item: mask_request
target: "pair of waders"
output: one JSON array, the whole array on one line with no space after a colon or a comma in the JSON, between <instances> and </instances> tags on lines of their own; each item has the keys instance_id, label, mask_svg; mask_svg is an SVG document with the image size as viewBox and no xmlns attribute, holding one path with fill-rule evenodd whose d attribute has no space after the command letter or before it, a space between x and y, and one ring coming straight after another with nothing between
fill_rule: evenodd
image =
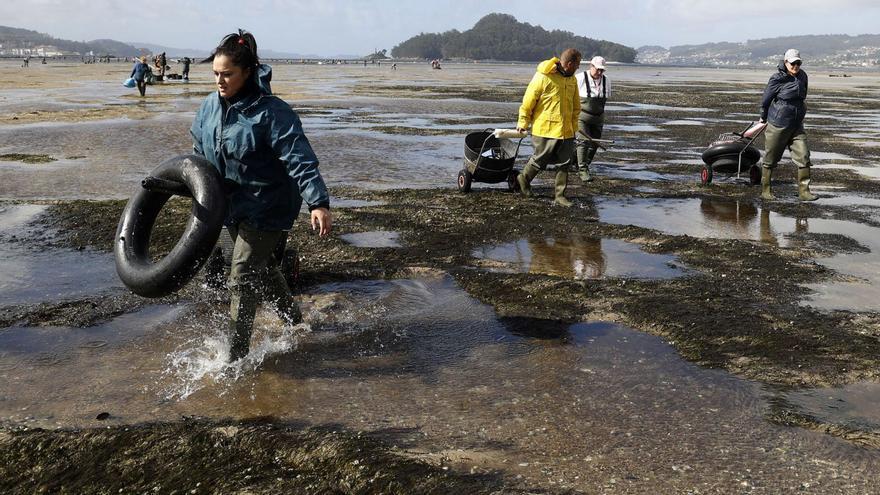
<instances>
[{"instance_id":1,"label":"pair of waders","mask_svg":"<svg viewBox=\"0 0 880 495\"><path fill-rule=\"evenodd\" d=\"M765 133L765 153L762 164L762 174L761 181L762 189L761 198L767 200L774 200L775 196L771 192L771 179L773 170L779 162L786 147L790 148L791 160L797 165L797 178L799 197L800 201L813 201L819 198L810 192L811 175L810 171L811 163L809 149L807 145L805 132L802 125L795 128L780 128L768 123Z\"/></svg>"},{"instance_id":2,"label":"pair of waders","mask_svg":"<svg viewBox=\"0 0 880 495\"><path fill-rule=\"evenodd\" d=\"M587 93L587 98L581 98L581 109L578 122L578 129L580 133L592 139L600 139L603 131L605 106L607 101L607 85L606 76L602 74L602 94L592 94L590 80L592 76L585 72L584 83ZM588 140L577 142L577 161L580 179L584 182L589 182L593 180L590 174L589 167L593 160L598 148L598 143Z\"/></svg>"},{"instance_id":3,"label":"pair of waders","mask_svg":"<svg viewBox=\"0 0 880 495\"><path fill-rule=\"evenodd\" d=\"M302 322L302 315L279 268L280 263L275 258L275 252L281 236L286 235L285 231L261 231L242 223L227 227L234 243L228 286L230 291L230 334L231 344L229 363L247 356L257 306L261 301L275 304L278 313L286 324L293 325Z\"/></svg>"},{"instance_id":4,"label":"pair of waders","mask_svg":"<svg viewBox=\"0 0 880 495\"><path fill-rule=\"evenodd\" d=\"M575 138L561 139L548 138L532 135L534 153L529 159L522 172L516 177L520 188L521 194L526 197L533 197L530 184L533 179L550 164L560 164L556 170L554 194L554 203L561 206L569 207L573 205L565 196L568 177L568 169L574 158Z\"/></svg>"}]
</instances>

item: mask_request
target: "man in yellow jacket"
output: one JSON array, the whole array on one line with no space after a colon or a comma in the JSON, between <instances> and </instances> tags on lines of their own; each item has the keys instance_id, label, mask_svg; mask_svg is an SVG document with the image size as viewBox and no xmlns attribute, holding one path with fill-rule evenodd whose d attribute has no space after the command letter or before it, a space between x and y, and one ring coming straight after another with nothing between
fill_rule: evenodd
<instances>
[{"instance_id":1,"label":"man in yellow jacket","mask_svg":"<svg viewBox=\"0 0 880 495\"><path fill-rule=\"evenodd\" d=\"M577 85L574 75L578 68L582 57L580 52L573 48L568 48L562 52L559 58L555 57L540 63L525 93L519 112L517 131L524 132L531 128L534 153L517 179L523 196L529 197L533 196L530 184L536 175L550 164L560 164L556 171L554 203L563 206L571 206L571 202L565 198L569 164L574 160L575 140L580 103Z\"/></svg>"}]
</instances>

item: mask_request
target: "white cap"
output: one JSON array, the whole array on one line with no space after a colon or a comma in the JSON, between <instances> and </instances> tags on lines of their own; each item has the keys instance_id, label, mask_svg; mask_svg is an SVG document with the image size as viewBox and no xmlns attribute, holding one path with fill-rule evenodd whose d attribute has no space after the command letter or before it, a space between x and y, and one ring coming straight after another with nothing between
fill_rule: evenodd
<instances>
[{"instance_id":1,"label":"white cap","mask_svg":"<svg viewBox=\"0 0 880 495\"><path fill-rule=\"evenodd\" d=\"M597 69L606 69L605 65L606 59L601 56L596 56L592 57L590 64L596 68Z\"/></svg>"},{"instance_id":2,"label":"white cap","mask_svg":"<svg viewBox=\"0 0 880 495\"><path fill-rule=\"evenodd\" d=\"M801 59L799 50L791 48L793 49L788 49L785 53L784 57L784 61L790 62L801 61Z\"/></svg>"}]
</instances>

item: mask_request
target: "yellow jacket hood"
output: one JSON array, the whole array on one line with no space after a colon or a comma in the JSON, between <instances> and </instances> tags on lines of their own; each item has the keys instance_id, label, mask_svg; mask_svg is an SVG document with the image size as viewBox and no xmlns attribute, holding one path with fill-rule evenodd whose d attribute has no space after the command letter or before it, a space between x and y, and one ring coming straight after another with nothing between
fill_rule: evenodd
<instances>
[{"instance_id":1,"label":"yellow jacket hood","mask_svg":"<svg viewBox=\"0 0 880 495\"><path fill-rule=\"evenodd\" d=\"M540 63L537 67L537 72L543 74L548 75L555 72L558 72L557 65L560 61L557 57L553 57Z\"/></svg>"}]
</instances>

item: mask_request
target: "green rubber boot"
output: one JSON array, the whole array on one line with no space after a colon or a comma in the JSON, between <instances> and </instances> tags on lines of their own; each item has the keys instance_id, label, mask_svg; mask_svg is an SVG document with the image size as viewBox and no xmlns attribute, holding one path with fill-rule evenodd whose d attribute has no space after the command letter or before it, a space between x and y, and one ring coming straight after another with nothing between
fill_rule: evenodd
<instances>
[{"instance_id":1,"label":"green rubber boot","mask_svg":"<svg viewBox=\"0 0 880 495\"><path fill-rule=\"evenodd\" d=\"M527 163L527 164L521 173L517 177L517 181L520 187L521 196L530 198L534 196L530 184L540 171L536 166L531 163Z\"/></svg>"},{"instance_id":2,"label":"green rubber boot","mask_svg":"<svg viewBox=\"0 0 880 495\"><path fill-rule=\"evenodd\" d=\"M231 363L243 358L249 353L249 345L256 311L257 301L256 294L249 288L240 288L230 289L230 318L229 329L230 351L228 362Z\"/></svg>"},{"instance_id":3,"label":"green rubber boot","mask_svg":"<svg viewBox=\"0 0 880 495\"><path fill-rule=\"evenodd\" d=\"M814 201L818 199L818 197L812 194L809 189L809 186L811 182L811 175L809 167L804 167L802 168L798 168L797 176L798 180L799 198L802 201Z\"/></svg>"},{"instance_id":4,"label":"green rubber boot","mask_svg":"<svg viewBox=\"0 0 880 495\"><path fill-rule=\"evenodd\" d=\"M579 174L580 179L585 183L592 182L593 178L590 173L589 168L589 164L587 163L580 167Z\"/></svg>"},{"instance_id":5,"label":"green rubber boot","mask_svg":"<svg viewBox=\"0 0 880 495\"><path fill-rule=\"evenodd\" d=\"M567 187L568 171L561 167L556 173L555 182L555 191L554 204L565 207L571 207L572 203L564 196Z\"/></svg>"},{"instance_id":6,"label":"green rubber boot","mask_svg":"<svg viewBox=\"0 0 880 495\"><path fill-rule=\"evenodd\" d=\"M765 200L776 200L775 196L771 192L771 185L772 169L764 167L762 167L762 172L761 183L762 189L761 198Z\"/></svg>"}]
</instances>

